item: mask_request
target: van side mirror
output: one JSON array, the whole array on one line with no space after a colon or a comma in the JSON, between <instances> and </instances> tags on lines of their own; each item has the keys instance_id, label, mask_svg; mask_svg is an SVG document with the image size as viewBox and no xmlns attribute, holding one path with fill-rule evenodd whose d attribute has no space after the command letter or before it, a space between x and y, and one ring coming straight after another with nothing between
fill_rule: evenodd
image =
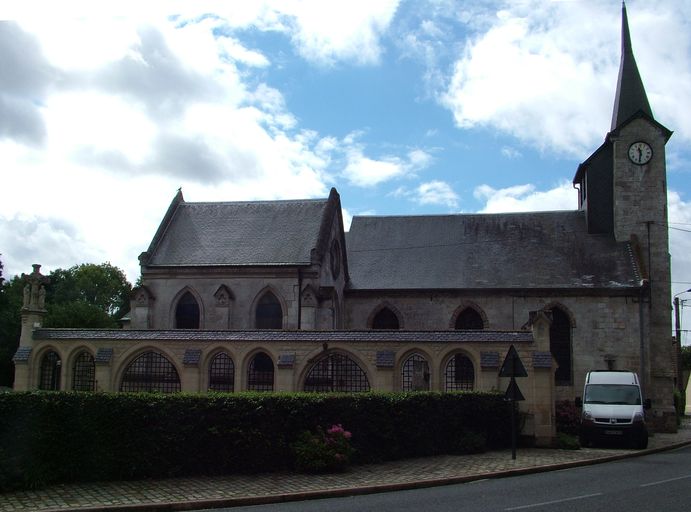
<instances>
[{"instance_id":1,"label":"van side mirror","mask_svg":"<svg viewBox=\"0 0 691 512\"><path fill-rule=\"evenodd\" d=\"M575 405L577 408L581 408L583 406L582 399L581 397L576 397L575 400Z\"/></svg>"},{"instance_id":2,"label":"van side mirror","mask_svg":"<svg viewBox=\"0 0 691 512\"><path fill-rule=\"evenodd\" d=\"M643 408L647 410L651 408L652 407L651 400L652 399L645 399L644 401Z\"/></svg>"}]
</instances>

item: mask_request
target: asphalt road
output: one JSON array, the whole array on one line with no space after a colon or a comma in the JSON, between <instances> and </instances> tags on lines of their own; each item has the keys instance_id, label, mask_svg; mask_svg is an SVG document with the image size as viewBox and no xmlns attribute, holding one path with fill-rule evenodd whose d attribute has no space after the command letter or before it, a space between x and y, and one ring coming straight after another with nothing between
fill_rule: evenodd
<instances>
[{"instance_id":1,"label":"asphalt road","mask_svg":"<svg viewBox=\"0 0 691 512\"><path fill-rule=\"evenodd\" d=\"M545 473L473 482L464 484L397 492L269 505L220 509L235 512L309 512L313 511L344 512L399 512L454 511L473 512L510 511L544 512L548 511L627 512L659 511L670 512L691 512L691 446L681 449L614 462Z\"/></svg>"}]
</instances>

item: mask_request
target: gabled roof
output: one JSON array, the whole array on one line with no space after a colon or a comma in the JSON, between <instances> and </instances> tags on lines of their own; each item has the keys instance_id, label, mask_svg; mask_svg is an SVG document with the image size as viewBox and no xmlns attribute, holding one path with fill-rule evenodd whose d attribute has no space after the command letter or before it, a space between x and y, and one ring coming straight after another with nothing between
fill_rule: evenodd
<instances>
[{"instance_id":1,"label":"gabled roof","mask_svg":"<svg viewBox=\"0 0 691 512\"><path fill-rule=\"evenodd\" d=\"M153 239L148 251L140 256L142 263L148 266L252 266L309 265L313 260L313 250L322 245L319 237L323 235L326 212L334 212L333 207L327 208L330 203L338 201L338 194L333 189L329 199L322 199L211 203L207 202L191 203L185 202L180 191L173 201Z\"/></svg>"},{"instance_id":2,"label":"gabled roof","mask_svg":"<svg viewBox=\"0 0 691 512\"><path fill-rule=\"evenodd\" d=\"M612 131L639 112L654 120L653 115L635 59L632 48L627 16L626 7L622 3L622 42L620 66L611 126Z\"/></svg>"},{"instance_id":3,"label":"gabled roof","mask_svg":"<svg viewBox=\"0 0 691 512\"><path fill-rule=\"evenodd\" d=\"M610 236L588 234L583 212L574 211L428 216L355 217L347 236L351 290L490 289L619 289L639 286L640 281L629 243L616 243Z\"/></svg>"}]
</instances>

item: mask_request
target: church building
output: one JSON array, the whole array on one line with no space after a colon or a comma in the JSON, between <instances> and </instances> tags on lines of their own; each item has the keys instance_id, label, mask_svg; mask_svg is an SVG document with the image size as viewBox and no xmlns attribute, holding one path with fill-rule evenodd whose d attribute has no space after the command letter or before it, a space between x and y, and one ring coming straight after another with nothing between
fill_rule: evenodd
<instances>
[{"instance_id":1,"label":"church building","mask_svg":"<svg viewBox=\"0 0 691 512\"><path fill-rule=\"evenodd\" d=\"M576 211L487 214L355 217L348 232L344 231L340 198L335 188L325 199L231 202L187 202L178 190L147 250L140 255L142 285L134 290L127 322L121 330L50 329L42 327L44 279L37 264L27 279L20 346L14 358L16 368L15 389L188 392L289 391L407 391L506 390L509 379L498 374L512 345L529 375L517 381L525 400L519 404L527 419L524 431L545 445L554 439L554 402L580 397L586 372L599 369L630 370L640 373L646 396L653 401L648 418L655 430L675 431L673 397L675 369L671 321L665 146L672 132L655 120L633 55L624 6L622 24L622 53L611 126L601 146L578 166L573 181L579 199Z\"/></svg>"}]
</instances>

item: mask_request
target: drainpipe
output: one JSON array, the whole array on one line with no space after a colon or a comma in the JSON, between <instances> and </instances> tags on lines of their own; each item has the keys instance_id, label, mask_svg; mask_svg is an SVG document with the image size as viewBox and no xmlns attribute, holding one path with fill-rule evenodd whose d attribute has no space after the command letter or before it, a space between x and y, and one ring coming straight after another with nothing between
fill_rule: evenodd
<instances>
[{"instance_id":1,"label":"drainpipe","mask_svg":"<svg viewBox=\"0 0 691 512\"><path fill-rule=\"evenodd\" d=\"M298 268L298 301L297 322L297 326L298 330L301 330L301 298L302 280L302 276L301 269Z\"/></svg>"}]
</instances>

